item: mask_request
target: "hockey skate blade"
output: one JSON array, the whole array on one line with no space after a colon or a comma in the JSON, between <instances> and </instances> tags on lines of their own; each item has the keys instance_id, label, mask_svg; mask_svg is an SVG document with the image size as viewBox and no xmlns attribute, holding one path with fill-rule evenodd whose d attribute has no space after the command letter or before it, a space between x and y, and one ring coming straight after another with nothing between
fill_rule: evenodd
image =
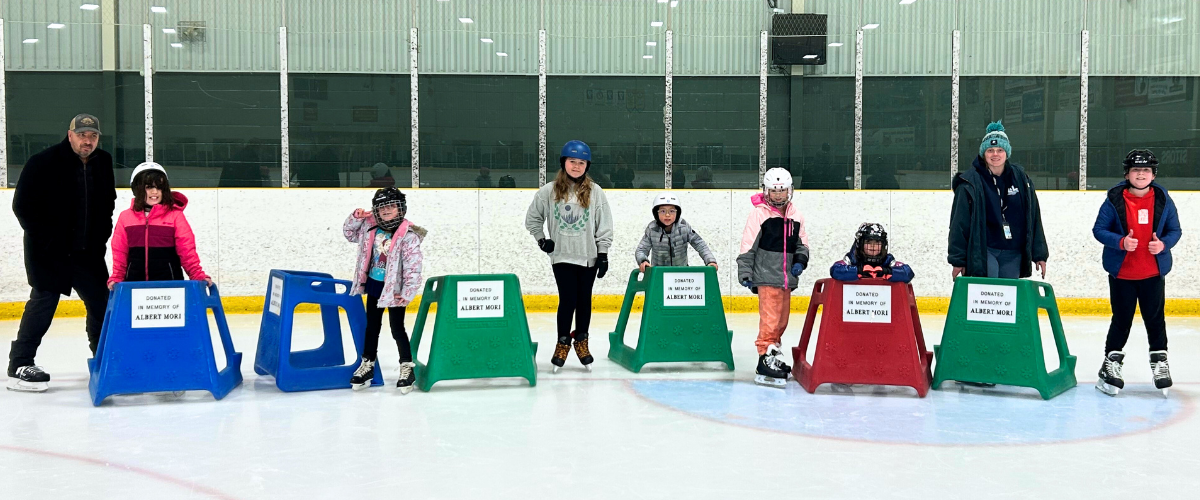
<instances>
[{"instance_id":1,"label":"hockey skate blade","mask_svg":"<svg viewBox=\"0 0 1200 500\"><path fill-rule=\"evenodd\" d=\"M1161 389L1164 398L1165 398L1169 397L1168 392L1169 394L1169 388L1165 388Z\"/></svg>"},{"instance_id":2,"label":"hockey skate blade","mask_svg":"<svg viewBox=\"0 0 1200 500\"><path fill-rule=\"evenodd\" d=\"M370 386L371 382L372 381L366 381L366 382L359 384L353 384L352 382L351 386L354 391L360 391Z\"/></svg>"},{"instance_id":3,"label":"hockey skate blade","mask_svg":"<svg viewBox=\"0 0 1200 500\"><path fill-rule=\"evenodd\" d=\"M756 375L754 382L759 385L783 389L786 385L786 379L775 378L762 375Z\"/></svg>"},{"instance_id":4,"label":"hockey skate blade","mask_svg":"<svg viewBox=\"0 0 1200 500\"><path fill-rule=\"evenodd\" d=\"M20 392L34 392L38 393L48 391L49 387L49 382L31 382L23 381L18 378L10 377L7 389L10 390Z\"/></svg>"},{"instance_id":5,"label":"hockey skate blade","mask_svg":"<svg viewBox=\"0 0 1200 500\"><path fill-rule=\"evenodd\" d=\"M1120 390L1120 389L1104 382L1103 379L1098 379L1094 387L1099 391L1111 397L1117 396Z\"/></svg>"},{"instance_id":6,"label":"hockey skate blade","mask_svg":"<svg viewBox=\"0 0 1200 500\"><path fill-rule=\"evenodd\" d=\"M414 387L415 386L412 385L404 387L399 387L398 390L402 395L406 395L412 392L412 391Z\"/></svg>"},{"instance_id":7,"label":"hockey skate blade","mask_svg":"<svg viewBox=\"0 0 1200 500\"><path fill-rule=\"evenodd\" d=\"M587 364L583 366L585 368L587 372L592 372L593 368L592 369L592 364Z\"/></svg>"},{"instance_id":8,"label":"hockey skate blade","mask_svg":"<svg viewBox=\"0 0 1200 500\"><path fill-rule=\"evenodd\" d=\"M557 374L561 368L560 366L554 365L552 368L552 373Z\"/></svg>"}]
</instances>

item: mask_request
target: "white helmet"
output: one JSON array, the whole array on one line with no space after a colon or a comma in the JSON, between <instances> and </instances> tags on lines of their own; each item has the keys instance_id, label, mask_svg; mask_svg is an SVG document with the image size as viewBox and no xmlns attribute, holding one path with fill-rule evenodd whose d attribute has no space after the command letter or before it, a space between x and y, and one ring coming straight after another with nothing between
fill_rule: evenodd
<instances>
[{"instance_id":1,"label":"white helmet","mask_svg":"<svg viewBox=\"0 0 1200 500\"><path fill-rule=\"evenodd\" d=\"M148 170L156 170L162 172L164 176L167 176L165 169L159 164L155 162L143 162L133 169L130 179L131 186L138 175Z\"/></svg>"},{"instance_id":2,"label":"white helmet","mask_svg":"<svg viewBox=\"0 0 1200 500\"><path fill-rule=\"evenodd\" d=\"M658 208L663 205L672 205L677 209L678 213L676 214L677 220L682 216L682 206L677 195L669 192L664 192L657 195L654 200L652 207L652 215L657 222L659 220L657 212Z\"/></svg>"},{"instance_id":3,"label":"white helmet","mask_svg":"<svg viewBox=\"0 0 1200 500\"><path fill-rule=\"evenodd\" d=\"M782 207L792 200L794 191L792 178L789 172L785 169L777 167L766 171L763 182L763 192L767 202L777 207ZM775 203L770 200L770 190L780 190L786 189L788 194L787 200L781 203Z\"/></svg>"}]
</instances>

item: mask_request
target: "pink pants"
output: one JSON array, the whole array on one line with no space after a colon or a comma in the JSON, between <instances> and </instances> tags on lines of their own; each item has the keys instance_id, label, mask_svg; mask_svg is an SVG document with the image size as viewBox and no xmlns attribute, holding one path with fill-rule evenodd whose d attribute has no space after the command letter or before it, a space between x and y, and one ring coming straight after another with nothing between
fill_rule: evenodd
<instances>
[{"instance_id":1,"label":"pink pants","mask_svg":"<svg viewBox=\"0 0 1200 500\"><path fill-rule=\"evenodd\" d=\"M791 291L787 288L760 286L758 290L760 317L759 333L755 343L759 354L765 354L769 345L781 345L781 338L788 325L790 314L790 299Z\"/></svg>"}]
</instances>

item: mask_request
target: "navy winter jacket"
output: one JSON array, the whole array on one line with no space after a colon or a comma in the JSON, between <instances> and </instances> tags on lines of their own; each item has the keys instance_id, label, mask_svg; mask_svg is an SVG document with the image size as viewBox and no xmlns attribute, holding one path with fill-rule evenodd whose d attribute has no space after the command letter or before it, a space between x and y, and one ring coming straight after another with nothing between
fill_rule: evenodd
<instances>
[{"instance_id":1,"label":"navy winter jacket","mask_svg":"<svg viewBox=\"0 0 1200 500\"><path fill-rule=\"evenodd\" d=\"M1102 259L1104 269L1114 278L1118 275L1127 253L1120 245L1121 240L1128 234L1129 228L1126 218L1126 205L1122 194L1128 185L1128 181L1123 181L1108 191L1107 198L1101 206L1093 228L1093 237L1104 245ZM1181 233L1176 206L1165 189L1153 181L1149 186L1155 190L1155 204L1152 222L1159 239L1164 245L1164 250L1156 256L1160 275L1165 277L1172 268L1172 258L1170 250L1178 243Z\"/></svg>"}]
</instances>

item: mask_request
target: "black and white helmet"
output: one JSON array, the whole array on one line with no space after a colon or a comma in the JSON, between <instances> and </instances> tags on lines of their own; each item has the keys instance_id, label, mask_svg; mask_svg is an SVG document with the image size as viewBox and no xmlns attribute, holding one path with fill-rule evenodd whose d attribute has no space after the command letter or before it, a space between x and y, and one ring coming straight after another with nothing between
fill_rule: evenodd
<instances>
[{"instance_id":1,"label":"black and white helmet","mask_svg":"<svg viewBox=\"0 0 1200 500\"><path fill-rule=\"evenodd\" d=\"M1157 170L1159 162L1155 155L1149 149L1133 149L1127 155L1123 163L1124 171L1127 175L1131 169L1137 167L1147 167L1151 168L1154 175L1157 175Z\"/></svg>"},{"instance_id":2,"label":"black and white helmet","mask_svg":"<svg viewBox=\"0 0 1200 500\"><path fill-rule=\"evenodd\" d=\"M372 200L372 214L378 226L383 229L388 231L392 231L399 227L403 220L406 214L406 196L395 187L388 187L377 190ZM399 211L399 215L391 220L384 220L380 215L380 209L389 206L396 206Z\"/></svg>"},{"instance_id":3,"label":"black and white helmet","mask_svg":"<svg viewBox=\"0 0 1200 500\"><path fill-rule=\"evenodd\" d=\"M888 240L886 231L882 225L878 223L862 223L858 229L855 236L854 252L856 260L861 264L881 265L885 262L888 251ZM867 256L863 248L866 242L875 241L881 243L881 250L879 254L874 256Z\"/></svg>"}]
</instances>

